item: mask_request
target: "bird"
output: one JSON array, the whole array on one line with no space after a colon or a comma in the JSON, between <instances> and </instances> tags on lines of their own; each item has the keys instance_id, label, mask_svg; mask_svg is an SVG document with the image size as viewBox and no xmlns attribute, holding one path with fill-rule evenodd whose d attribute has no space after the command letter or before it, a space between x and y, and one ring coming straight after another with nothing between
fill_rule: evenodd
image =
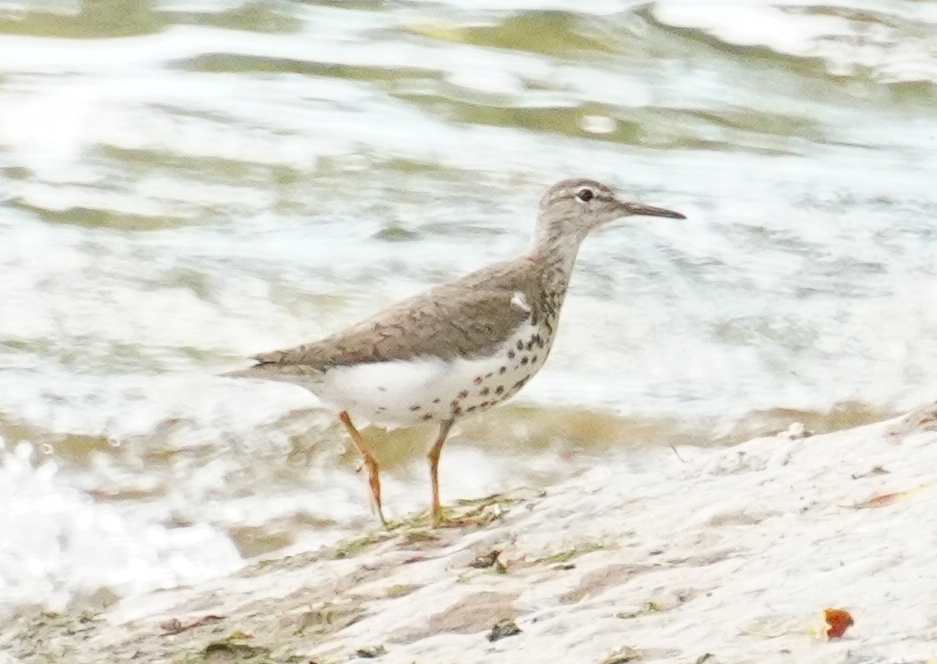
<instances>
[{"instance_id":1,"label":"bird","mask_svg":"<svg viewBox=\"0 0 937 664\"><path fill-rule=\"evenodd\" d=\"M556 335L560 314L580 245L590 231L626 216L644 216L686 219L682 213L624 200L609 187L589 178L565 179L550 187L542 198L531 244L519 256L482 268L394 304L356 324L312 343L255 355L249 368L224 374L231 377L270 380L296 384L309 390L334 411L360 453L368 473L372 502L382 524L387 525L381 501L380 467L352 417L381 426L397 428L435 422L437 429L428 453L432 496L431 516L434 527L445 522L440 499L438 470L441 451L455 421L482 412L514 396L545 363Z\"/></svg>"}]
</instances>

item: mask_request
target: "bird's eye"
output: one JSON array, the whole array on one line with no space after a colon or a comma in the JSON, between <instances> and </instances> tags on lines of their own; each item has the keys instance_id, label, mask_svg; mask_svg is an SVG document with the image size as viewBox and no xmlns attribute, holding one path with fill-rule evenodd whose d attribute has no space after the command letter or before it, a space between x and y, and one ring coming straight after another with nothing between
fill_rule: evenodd
<instances>
[{"instance_id":1,"label":"bird's eye","mask_svg":"<svg viewBox=\"0 0 937 664\"><path fill-rule=\"evenodd\" d=\"M576 196L580 201L587 202L594 198L594 192L588 188L584 188L577 192Z\"/></svg>"}]
</instances>

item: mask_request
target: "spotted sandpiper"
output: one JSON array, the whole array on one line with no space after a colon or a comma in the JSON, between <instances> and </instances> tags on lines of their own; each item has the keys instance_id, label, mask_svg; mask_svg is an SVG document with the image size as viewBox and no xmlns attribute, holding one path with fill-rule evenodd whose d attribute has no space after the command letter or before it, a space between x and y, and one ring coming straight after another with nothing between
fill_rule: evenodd
<instances>
[{"instance_id":1,"label":"spotted sandpiper","mask_svg":"<svg viewBox=\"0 0 937 664\"><path fill-rule=\"evenodd\" d=\"M255 355L255 366L226 375L289 382L305 387L334 409L364 459L376 512L383 523L379 466L352 420L352 415L382 426L409 426L424 422L438 423L438 431L428 455L432 488L432 517L435 525L443 520L439 496L438 465L442 447L456 419L488 409L514 395L543 366L555 337L559 315L580 244L592 229L625 216L639 215L685 219L681 213L621 200L606 186L590 179L568 179L553 185L542 198L534 238L527 251L512 260L496 263L395 304L361 322L321 340L289 349Z\"/></svg>"}]
</instances>

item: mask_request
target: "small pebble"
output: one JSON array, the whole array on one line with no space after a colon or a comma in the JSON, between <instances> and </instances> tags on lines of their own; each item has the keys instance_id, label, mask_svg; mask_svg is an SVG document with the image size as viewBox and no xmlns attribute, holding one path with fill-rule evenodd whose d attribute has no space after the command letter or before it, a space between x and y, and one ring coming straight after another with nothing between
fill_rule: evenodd
<instances>
[{"instance_id":1,"label":"small pebble","mask_svg":"<svg viewBox=\"0 0 937 664\"><path fill-rule=\"evenodd\" d=\"M469 565L471 568L484 569L494 566L498 562L498 558L500 554L500 550L493 550L488 553L477 557Z\"/></svg>"},{"instance_id":2,"label":"small pebble","mask_svg":"<svg viewBox=\"0 0 937 664\"><path fill-rule=\"evenodd\" d=\"M356 653L357 657L370 659L379 657L387 653L384 645L379 645L380 646L362 648L357 650Z\"/></svg>"},{"instance_id":3,"label":"small pebble","mask_svg":"<svg viewBox=\"0 0 937 664\"><path fill-rule=\"evenodd\" d=\"M491 642L494 642L507 637L516 635L522 632L520 629L512 619L502 619L492 627L491 631L486 638Z\"/></svg>"}]
</instances>

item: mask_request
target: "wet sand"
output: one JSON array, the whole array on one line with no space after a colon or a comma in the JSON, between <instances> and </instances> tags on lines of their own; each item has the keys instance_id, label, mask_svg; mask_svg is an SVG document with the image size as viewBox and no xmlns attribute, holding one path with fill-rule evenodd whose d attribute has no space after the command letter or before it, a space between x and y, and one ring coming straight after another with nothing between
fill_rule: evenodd
<instances>
[{"instance_id":1,"label":"wet sand","mask_svg":"<svg viewBox=\"0 0 937 664\"><path fill-rule=\"evenodd\" d=\"M727 448L678 447L652 465L636 468L623 454L545 491L520 492L452 506L452 518L460 524L432 531L417 517L384 530L376 527L329 548L289 557L265 559L231 576L193 586L117 601L105 591L84 598L63 614L24 609L0 631L0 662L343 662L377 658L388 663L554 662L619 664L623 662L927 662L935 659L937 575L933 468L937 467L937 403L912 414L822 436L798 429ZM840 638L829 638L822 613L827 609L847 610L855 621Z\"/></svg>"}]
</instances>

